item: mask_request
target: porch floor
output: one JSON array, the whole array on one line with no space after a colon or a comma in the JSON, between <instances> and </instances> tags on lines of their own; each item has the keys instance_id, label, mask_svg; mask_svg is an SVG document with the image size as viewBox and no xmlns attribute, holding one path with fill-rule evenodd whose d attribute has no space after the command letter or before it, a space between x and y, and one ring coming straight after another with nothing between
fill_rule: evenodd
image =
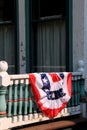
<instances>
[{"instance_id":1,"label":"porch floor","mask_svg":"<svg viewBox=\"0 0 87 130\"><path fill-rule=\"evenodd\" d=\"M75 130L79 129L77 130L84 130L82 129L87 130L87 118L77 117L73 117L75 118L71 117L67 118L69 119L65 118L61 120L48 121L42 122L44 123L41 122L36 124L28 125L21 127L14 128L11 130L56 130L63 129L61 130L65 129L64 130L67 128L71 128L69 129L72 130L72 129Z\"/></svg>"}]
</instances>

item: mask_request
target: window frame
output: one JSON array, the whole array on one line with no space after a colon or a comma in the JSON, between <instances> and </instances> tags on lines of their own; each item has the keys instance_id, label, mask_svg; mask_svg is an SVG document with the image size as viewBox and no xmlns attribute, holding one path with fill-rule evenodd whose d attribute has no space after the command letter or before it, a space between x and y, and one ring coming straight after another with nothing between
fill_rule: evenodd
<instances>
[{"instance_id":1,"label":"window frame","mask_svg":"<svg viewBox=\"0 0 87 130\"><path fill-rule=\"evenodd\" d=\"M73 51L72 53L73 48L71 47L73 47L72 44L72 0L67 0L67 8L66 23L67 23L66 26L66 40L67 46L66 44L67 52L66 50L67 54L66 52L67 57L66 62L66 71L73 71L73 53L72 55ZM27 40L26 45L26 63L28 63L26 67L26 71L28 72L32 72L30 70L30 60L31 62L30 57L31 52L30 48L31 40L32 39L34 38L31 36L32 31L31 24L31 18L32 13L31 8L31 4L30 6L31 2L27 0L26 0L25 5L26 12L25 10L26 16L26 24L27 22L26 27L26 42ZM34 20L32 22L33 22L37 24L37 22L43 22L45 20L45 21L48 20L53 20L56 18L52 18L50 19L44 19L40 20L42 19ZM62 18L60 17L57 18L59 20L64 18L62 16Z\"/></svg>"}]
</instances>

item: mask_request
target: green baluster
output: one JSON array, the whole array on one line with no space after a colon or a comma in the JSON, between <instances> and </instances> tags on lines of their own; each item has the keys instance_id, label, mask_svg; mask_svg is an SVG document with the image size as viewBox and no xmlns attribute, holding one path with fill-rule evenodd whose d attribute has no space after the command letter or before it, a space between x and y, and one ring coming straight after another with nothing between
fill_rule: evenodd
<instances>
[{"instance_id":1,"label":"green baluster","mask_svg":"<svg viewBox=\"0 0 87 130\"><path fill-rule=\"evenodd\" d=\"M24 115L27 115L28 113L28 79L25 80L24 93Z\"/></svg>"},{"instance_id":2,"label":"green baluster","mask_svg":"<svg viewBox=\"0 0 87 130\"><path fill-rule=\"evenodd\" d=\"M33 117L33 100L32 102L33 97L32 90L31 91L31 86L29 84L28 88L29 92L29 104L28 102L29 106L29 111L28 109L29 113L29 119L31 120Z\"/></svg>"},{"instance_id":3,"label":"green baluster","mask_svg":"<svg viewBox=\"0 0 87 130\"><path fill-rule=\"evenodd\" d=\"M39 112L37 104L34 98L33 101L33 106L34 118L38 118L38 114Z\"/></svg>"},{"instance_id":4,"label":"green baluster","mask_svg":"<svg viewBox=\"0 0 87 130\"><path fill-rule=\"evenodd\" d=\"M13 115L16 116L17 115L17 111L18 99L17 91L18 87L18 80L15 80L14 89L14 98L13 102L14 100L13 107Z\"/></svg>"},{"instance_id":5,"label":"green baluster","mask_svg":"<svg viewBox=\"0 0 87 130\"><path fill-rule=\"evenodd\" d=\"M75 95L74 106L77 106L78 104L78 100L77 95L78 97L77 92L77 81L78 79L76 75L75 77Z\"/></svg>"},{"instance_id":6,"label":"green baluster","mask_svg":"<svg viewBox=\"0 0 87 130\"><path fill-rule=\"evenodd\" d=\"M29 114L32 114L32 105L33 107L32 99L32 95L33 97L32 92L29 84Z\"/></svg>"},{"instance_id":7,"label":"green baluster","mask_svg":"<svg viewBox=\"0 0 87 130\"><path fill-rule=\"evenodd\" d=\"M37 109L38 107L36 102L34 98L33 100L33 103L34 113L37 113Z\"/></svg>"},{"instance_id":8,"label":"green baluster","mask_svg":"<svg viewBox=\"0 0 87 130\"><path fill-rule=\"evenodd\" d=\"M11 113L12 107L12 82L11 84L8 88L8 117L9 117L13 114Z\"/></svg>"},{"instance_id":9,"label":"green baluster","mask_svg":"<svg viewBox=\"0 0 87 130\"><path fill-rule=\"evenodd\" d=\"M19 108L18 106L18 114L21 115L22 115L22 111L23 99L23 80L21 80L20 83L18 94L19 94L18 101L19 101L18 104Z\"/></svg>"},{"instance_id":10,"label":"green baluster","mask_svg":"<svg viewBox=\"0 0 87 130\"><path fill-rule=\"evenodd\" d=\"M81 92L81 100L84 101L85 94L84 87L84 79L82 79L80 80Z\"/></svg>"},{"instance_id":11,"label":"green baluster","mask_svg":"<svg viewBox=\"0 0 87 130\"><path fill-rule=\"evenodd\" d=\"M6 99L5 101L6 88L5 87L1 87L0 85L0 105L1 103L0 108L0 117L2 117L6 116Z\"/></svg>"},{"instance_id":12,"label":"green baluster","mask_svg":"<svg viewBox=\"0 0 87 130\"><path fill-rule=\"evenodd\" d=\"M80 105L80 77L79 75L77 84L78 88L78 105Z\"/></svg>"},{"instance_id":13,"label":"green baluster","mask_svg":"<svg viewBox=\"0 0 87 130\"><path fill-rule=\"evenodd\" d=\"M75 76L73 77L72 88L72 96L71 103L71 107L75 106L74 105L75 92Z\"/></svg>"}]
</instances>

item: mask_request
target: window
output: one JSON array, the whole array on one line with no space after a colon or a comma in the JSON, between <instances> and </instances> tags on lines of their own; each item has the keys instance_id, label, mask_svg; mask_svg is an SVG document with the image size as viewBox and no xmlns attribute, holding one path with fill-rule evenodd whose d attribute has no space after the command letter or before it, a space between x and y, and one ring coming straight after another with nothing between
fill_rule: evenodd
<instances>
[{"instance_id":1,"label":"window","mask_svg":"<svg viewBox=\"0 0 87 130\"><path fill-rule=\"evenodd\" d=\"M15 4L15 0L0 0L0 21L14 21L14 12Z\"/></svg>"},{"instance_id":2,"label":"window","mask_svg":"<svg viewBox=\"0 0 87 130\"><path fill-rule=\"evenodd\" d=\"M40 19L41 17L52 16L56 16L54 15L58 16L58 15L62 17L64 17L66 14L66 0L53 0L55 1L51 0L38 0L34 1L36 0L31 0L32 2L32 18L35 19Z\"/></svg>"},{"instance_id":3,"label":"window","mask_svg":"<svg viewBox=\"0 0 87 130\"><path fill-rule=\"evenodd\" d=\"M0 0L0 61L3 60L7 61L8 65L9 65L8 68L8 73L15 73L16 70L15 65L16 61L15 60L15 55L16 57L15 50L16 47L15 42L15 21L14 23L15 15L14 16L15 8L15 0Z\"/></svg>"},{"instance_id":4,"label":"window","mask_svg":"<svg viewBox=\"0 0 87 130\"><path fill-rule=\"evenodd\" d=\"M63 1L65 0L58 0L60 1L56 0L52 1L52 0L51 1L47 0L41 0L43 1L40 0L40 17L51 16L56 15L60 15L64 16L65 14L65 1L67 0Z\"/></svg>"},{"instance_id":5,"label":"window","mask_svg":"<svg viewBox=\"0 0 87 130\"><path fill-rule=\"evenodd\" d=\"M30 55L30 62L31 66L30 70L33 72L37 71L38 72L45 72L66 71L67 67L67 57L69 56L66 56L67 52L66 38L66 25L67 19L66 21L67 14L67 10L66 5L67 7L68 0L35 0L31 0L31 33L32 31L31 36Z\"/></svg>"}]
</instances>

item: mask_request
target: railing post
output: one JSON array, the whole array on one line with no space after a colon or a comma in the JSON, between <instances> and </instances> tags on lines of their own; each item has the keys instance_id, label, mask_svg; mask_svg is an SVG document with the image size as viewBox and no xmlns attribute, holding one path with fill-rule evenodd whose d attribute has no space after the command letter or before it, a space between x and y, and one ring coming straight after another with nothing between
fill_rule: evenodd
<instances>
[{"instance_id":1,"label":"railing post","mask_svg":"<svg viewBox=\"0 0 87 130\"><path fill-rule=\"evenodd\" d=\"M78 63L78 70L76 71L81 72L82 72L82 73L84 77L84 61L83 60L79 60Z\"/></svg>"},{"instance_id":2,"label":"railing post","mask_svg":"<svg viewBox=\"0 0 87 130\"><path fill-rule=\"evenodd\" d=\"M5 97L6 93L7 87L10 83L10 77L6 71L7 71L8 67L8 65L6 61L0 61L0 118L3 117L7 116L6 115L6 97L5 99L6 95Z\"/></svg>"}]
</instances>

